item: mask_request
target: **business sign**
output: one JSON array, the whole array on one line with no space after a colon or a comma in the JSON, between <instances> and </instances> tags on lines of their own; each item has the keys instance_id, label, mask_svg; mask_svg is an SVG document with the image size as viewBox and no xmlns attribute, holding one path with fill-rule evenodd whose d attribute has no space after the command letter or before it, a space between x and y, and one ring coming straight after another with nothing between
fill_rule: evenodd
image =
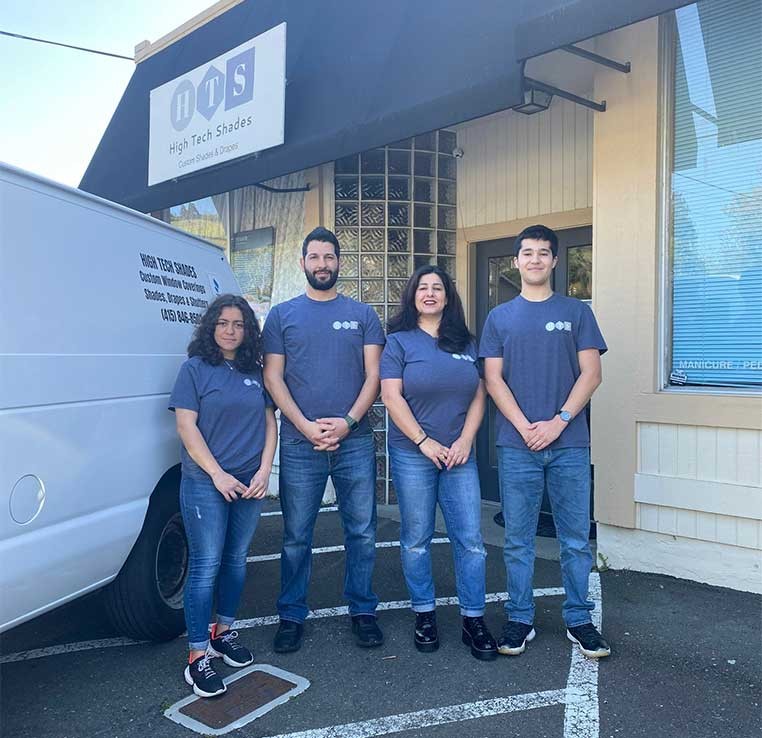
<instances>
[{"instance_id":1,"label":"business sign","mask_svg":"<svg viewBox=\"0 0 762 738\"><path fill-rule=\"evenodd\" d=\"M284 143L286 28L284 22L182 76L150 91L150 116L148 186L153 185Z\"/></svg>"}]
</instances>

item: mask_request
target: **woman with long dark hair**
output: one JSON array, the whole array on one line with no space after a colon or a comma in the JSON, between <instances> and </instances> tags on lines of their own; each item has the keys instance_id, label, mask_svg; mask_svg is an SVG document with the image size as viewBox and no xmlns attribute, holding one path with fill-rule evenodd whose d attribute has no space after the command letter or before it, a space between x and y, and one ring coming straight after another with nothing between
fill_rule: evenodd
<instances>
[{"instance_id":1,"label":"woman with long dark hair","mask_svg":"<svg viewBox=\"0 0 762 738\"><path fill-rule=\"evenodd\" d=\"M496 645L484 622L485 596L485 552L480 527L481 494L472 445L485 410L485 389L479 374L476 343L467 328L461 301L447 272L428 264L416 270L404 289L399 312L389 321L387 343L381 358L381 393L391 419L388 440L392 476L400 508L402 566L415 614L414 644L419 651L430 652L439 648L430 547L437 503L442 510L453 549L456 582L462 620L462 641L470 647L473 656L483 661L496 658Z\"/></svg>"},{"instance_id":2,"label":"woman with long dark hair","mask_svg":"<svg viewBox=\"0 0 762 738\"><path fill-rule=\"evenodd\" d=\"M181 507L189 549L189 574L183 594L190 656L183 676L199 697L210 697L226 692L226 687L210 660L220 656L228 666L243 667L253 662L253 654L238 641L238 632L232 629L246 574L246 556L260 516L263 499L266 494L276 445L276 425L272 403L263 386L261 336L258 322L249 304L240 296L225 294L215 299L202 317L188 348L188 360L181 366L168 406L175 411L178 434L182 442ZM214 601L217 609L210 634L208 630Z\"/></svg>"}]
</instances>

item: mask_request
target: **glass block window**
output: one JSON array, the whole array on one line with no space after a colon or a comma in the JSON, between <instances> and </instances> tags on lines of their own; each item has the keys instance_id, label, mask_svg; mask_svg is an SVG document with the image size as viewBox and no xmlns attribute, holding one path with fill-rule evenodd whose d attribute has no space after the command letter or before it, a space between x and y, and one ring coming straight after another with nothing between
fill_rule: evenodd
<instances>
[{"instance_id":1,"label":"glass block window","mask_svg":"<svg viewBox=\"0 0 762 738\"><path fill-rule=\"evenodd\" d=\"M456 133L449 131L434 131L336 161L334 169L335 212L335 231L341 245L341 271L338 287L341 293L368 303L374 308L384 325L397 308L407 279L417 267L423 264L437 264L455 278L457 213L456 208L456 162L451 153L457 146ZM379 401L371 409L370 414L376 448L378 479L378 501L383 503L397 502L390 479L386 447L388 421L384 406Z\"/></svg>"}]
</instances>

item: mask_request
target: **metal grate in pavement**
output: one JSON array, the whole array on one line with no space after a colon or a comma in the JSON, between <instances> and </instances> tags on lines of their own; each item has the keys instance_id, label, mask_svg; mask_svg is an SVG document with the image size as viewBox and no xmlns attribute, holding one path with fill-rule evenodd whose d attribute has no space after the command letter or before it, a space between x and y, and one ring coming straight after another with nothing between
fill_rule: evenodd
<instances>
[{"instance_id":1,"label":"metal grate in pavement","mask_svg":"<svg viewBox=\"0 0 762 738\"><path fill-rule=\"evenodd\" d=\"M255 664L223 679L228 688L226 693L218 697L203 699L193 695L178 702L165 711L165 717L202 735L221 735L244 726L305 690L310 684L307 679L267 664Z\"/></svg>"}]
</instances>

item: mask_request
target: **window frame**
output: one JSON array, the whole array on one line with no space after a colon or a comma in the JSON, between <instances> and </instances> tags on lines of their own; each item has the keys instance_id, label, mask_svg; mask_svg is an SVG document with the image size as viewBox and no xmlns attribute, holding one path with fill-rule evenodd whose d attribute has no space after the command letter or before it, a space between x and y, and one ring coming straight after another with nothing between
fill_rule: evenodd
<instances>
[{"instance_id":1,"label":"window frame","mask_svg":"<svg viewBox=\"0 0 762 738\"><path fill-rule=\"evenodd\" d=\"M673 300L671 267L673 260L673 250L670 235L673 214L671 205L674 132L674 92L677 34L674 11L659 16L658 81L657 115L658 119L658 153L659 169L657 181L660 190L657 194L657 270L658 289L657 308L657 343L656 392L682 395L758 397L762 394L762 388L742 387L721 387L712 385L692 386L669 385L669 379L672 363L673 332L672 327L672 310Z\"/></svg>"}]
</instances>

